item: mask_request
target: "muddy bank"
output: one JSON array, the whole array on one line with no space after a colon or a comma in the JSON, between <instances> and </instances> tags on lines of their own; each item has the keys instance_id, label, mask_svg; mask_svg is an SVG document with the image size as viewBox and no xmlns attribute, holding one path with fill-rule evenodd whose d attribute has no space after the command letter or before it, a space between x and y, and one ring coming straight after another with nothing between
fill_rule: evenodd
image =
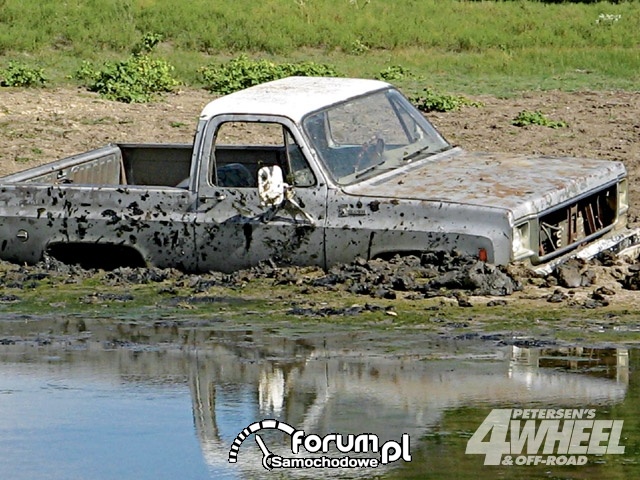
<instances>
[{"instance_id":1,"label":"muddy bank","mask_svg":"<svg viewBox=\"0 0 640 480\"><path fill-rule=\"evenodd\" d=\"M606 252L588 261L573 259L561 265L549 275L537 274L523 265L496 266L457 252L436 251L417 256L396 256L389 260L356 258L352 263L334 266L326 272L318 268L284 266L272 261L261 262L258 266L232 273L212 272L201 274L188 274L175 269L145 268L118 268L104 273L104 278L109 285L144 284L172 280L189 287L197 294L215 286L231 288L238 287L256 279L273 279L275 285L306 285L334 290L343 289L353 294L390 299L397 298L397 291L422 295L426 298L443 295L508 296L523 289L524 284L534 285L542 289L555 287L574 288L595 286L611 295L616 293L606 285L617 283L623 289L633 291L640 289L640 260L628 261ZM64 278L67 283L96 276L103 271L63 263L48 256L44 261L32 267L20 267L15 272L29 282L51 275Z\"/></svg>"},{"instance_id":2,"label":"muddy bank","mask_svg":"<svg viewBox=\"0 0 640 480\"><path fill-rule=\"evenodd\" d=\"M539 276L522 266L497 267L457 253L434 252L423 255L368 261L362 259L324 271L313 267L282 266L266 261L256 267L228 274L219 272L192 274L173 269L145 268L120 268L110 271L85 269L49 258L34 266L22 266L0 261L0 343L25 342L38 346L60 343L71 346L100 341L115 348L155 348L159 345L205 345L225 331L277 332L294 341L338 331L378 331L384 339L393 331L411 337L417 332L431 342L470 341L502 345L535 346L558 344L628 344L640 342L640 262L629 263L608 255L588 262L571 260L549 275Z\"/></svg>"},{"instance_id":3,"label":"muddy bank","mask_svg":"<svg viewBox=\"0 0 640 480\"><path fill-rule=\"evenodd\" d=\"M156 293L169 298L175 303L214 303L215 297L206 295L215 289L227 291L229 297L234 297L234 292L250 290L252 285L262 281L275 287L294 287L300 301L305 300L322 301L324 292L340 292L357 298L414 301L441 297L450 299L462 307L472 307L469 297L482 297L489 299L487 306L498 306L506 303L498 297L512 297L516 293L532 295L533 291L548 303L576 304L575 295L577 290L587 295L582 304L586 309L608 306L614 296L623 297L640 289L640 262L628 262L606 254L590 261L570 260L546 276L536 274L524 266L495 266L455 252L431 252L419 256L397 256L389 260L371 260L357 259L351 263L332 267L329 271L311 267L278 266L274 261L263 262L256 267L231 273L212 272L204 274L191 274L172 269L148 268L119 268L109 271L85 269L77 265L66 264L50 257L34 266L19 266L4 262L0 269L0 284L11 291L0 296L0 304L20 302L20 292L36 289L41 286L60 288L64 285L92 284L101 287L81 298L84 303L133 301L134 297L129 291L130 285L158 285ZM263 298L268 298L268 292L263 292Z\"/></svg>"}]
</instances>

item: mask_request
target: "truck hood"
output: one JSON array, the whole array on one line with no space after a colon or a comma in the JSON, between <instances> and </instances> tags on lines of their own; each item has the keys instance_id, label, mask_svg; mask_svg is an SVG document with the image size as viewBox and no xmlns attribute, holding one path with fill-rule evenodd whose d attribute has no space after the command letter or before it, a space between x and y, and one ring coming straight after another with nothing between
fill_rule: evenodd
<instances>
[{"instance_id":1,"label":"truck hood","mask_svg":"<svg viewBox=\"0 0 640 480\"><path fill-rule=\"evenodd\" d=\"M508 210L517 218L542 212L552 207L615 182L626 175L625 167L619 162L567 157L527 156L472 152L465 152L457 147L444 153L357 184L344 187L346 193L359 196L455 203Z\"/></svg>"}]
</instances>

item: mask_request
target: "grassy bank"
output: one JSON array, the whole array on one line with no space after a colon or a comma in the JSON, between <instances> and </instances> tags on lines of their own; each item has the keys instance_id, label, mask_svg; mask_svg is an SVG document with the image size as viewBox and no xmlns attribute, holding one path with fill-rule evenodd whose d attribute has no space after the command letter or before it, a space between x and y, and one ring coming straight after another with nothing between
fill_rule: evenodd
<instances>
[{"instance_id":1,"label":"grassy bank","mask_svg":"<svg viewBox=\"0 0 640 480\"><path fill-rule=\"evenodd\" d=\"M61 2L30 0L3 0L0 12L0 64L18 60L44 68L53 83L71 82L68 77L76 71L83 60L98 62L125 57L145 33L161 34L164 40L156 53L175 65L178 78L187 84L198 85L198 69L206 64L231 58L241 52L277 60L311 60L332 64L345 75L372 77L390 65L402 65L431 86L461 92L502 94L531 89L640 89L640 2L580 4L547 4L529 1L499 2L470 2L450 0L397 0L390 2L379 0L237 0L233 2L150 0L106 0Z\"/></svg>"}]
</instances>

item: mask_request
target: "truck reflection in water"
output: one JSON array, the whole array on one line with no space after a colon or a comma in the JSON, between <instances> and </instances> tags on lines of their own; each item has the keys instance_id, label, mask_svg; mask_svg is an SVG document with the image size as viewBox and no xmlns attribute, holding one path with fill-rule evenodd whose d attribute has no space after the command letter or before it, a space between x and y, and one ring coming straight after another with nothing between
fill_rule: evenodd
<instances>
[{"instance_id":1,"label":"truck reflection in water","mask_svg":"<svg viewBox=\"0 0 640 480\"><path fill-rule=\"evenodd\" d=\"M618 403L624 399L629 379L629 353L627 349L578 347L545 349L510 346L497 348L489 355L463 354L428 360L424 354L411 356L370 354L356 346L352 349L335 351L309 343L281 342L276 350L265 342L259 347L225 341L209 352L197 352L190 375L196 426L206 460L214 471L232 471L242 477L262 473L262 454L251 434L242 444L236 464L227 464L231 442L247 426L262 419L275 418L309 434L325 435L330 433L351 434L372 433L380 436L380 441L397 440L406 432L415 442L440 423L445 412L458 407L577 408ZM292 458L289 435L272 435L268 445L272 453ZM375 472L351 471L347 475L370 475ZM314 475L313 471L298 471L295 475Z\"/></svg>"},{"instance_id":2,"label":"truck reflection in water","mask_svg":"<svg viewBox=\"0 0 640 480\"><path fill-rule=\"evenodd\" d=\"M489 410L493 408L595 408L623 402L629 383L629 360L638 352L612 348L523 348L468 341L448 343L416 335L394 338L388 333L376 343L359 332L347 341L334 332L310 334L303 338L252 331L210 331L195 343L206 347L181 346L148 347L94 341L74 347L66 343L43 345L8 342L0 348L0 372L7 387L27 403L43 406L52 422L70 425L56 434L82 451L87 441L71 438L78 433L71 419L56 419L57 409L47 409L53 389L37 387L53 385L76 392L72 401L77 408L98 397L104 422L117 412L119 419L129 411L123 407L123 398L164 398L152 392L164 387L191 398L196 435L212 478L274 477L262 467L262 453L252 434L241 445L235 465L228 463L230 447L238 434L251 423L268 418L275 418L311 435L376 433L381 443L410 434L411 448L417 451L425 436L445 423L445 414L459 408L474 407ZM260 432L271 453L292 458L289 434ZM384 470L338 470L330 475L367 476L380 475ZM20 440L20 445L29 445L28 432L6 430ZM287 471L285 476L318 475L314 468L309 471ZM162 412L162 405L149 401L144 411ZM19 409L30 429L31 409ZM174 421L169 417L156 419L165 423ZM171 431L162 433L174 442ZM192 454L199 458L195 441ZM448 450L446 454L458 455L462 452ZM370 452L359 456L380 457ZM6 419L14 413L5 409ZM134 416L130 424L142 421ZM400 462L384 467L394 469ZM67 461L57 453L60 463ZM30 386L19 387L27 380ZM126 448L119 455L128 455ZM89 461L98 464L98 458Z\"/></svg>"}]
</instances>

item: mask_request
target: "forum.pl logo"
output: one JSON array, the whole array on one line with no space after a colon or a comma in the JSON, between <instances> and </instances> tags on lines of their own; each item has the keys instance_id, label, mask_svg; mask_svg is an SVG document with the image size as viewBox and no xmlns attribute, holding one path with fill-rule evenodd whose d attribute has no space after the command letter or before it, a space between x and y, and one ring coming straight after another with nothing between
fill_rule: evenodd
<instances>
[{"instance_id":1,"label":"forum.pl logo","mask_svg":"<svg viewBox=\"0 0 640 480\"><path fill-rule=\"evenodd\" d=\"M392 440L381 443L377 435L367 433L356 435L351 434L345 435L332 433L324 436L312 434L306 435L303 430L298 430L286 423L271 419L267 419L253 423L241 431L231 445L228 459L229 463L237 463L239 450L243 443L250 435L255 434L255 440L262 452L262 465L266 470L281 469L318 468L348 468L352 469L373 468L400 460L411 461L409 434L403 434L400 442ZM259 433L263 429L278 430L289 435L291 439L290 450L296 456L286 457L272 453ZM343 456L328 456L324 454L337 451ZM300 456L304 452L321 455L311 456ZM346 454L355 453L360 455L354 457Z\"/></svg>"},{"instance_id":2,"label":"forum.pl logo","mask_svg":"<svg viewBox=\"0 0 640 480\"><path fill-rule=\"evenodd\" d=\"M625 448L620 442L624 420L596 420L596 409L493 409L466 444L466 454L485 454L484 465L583 465L587 463L589 455L624 454Z\"/></svg>"}]
</instances>

